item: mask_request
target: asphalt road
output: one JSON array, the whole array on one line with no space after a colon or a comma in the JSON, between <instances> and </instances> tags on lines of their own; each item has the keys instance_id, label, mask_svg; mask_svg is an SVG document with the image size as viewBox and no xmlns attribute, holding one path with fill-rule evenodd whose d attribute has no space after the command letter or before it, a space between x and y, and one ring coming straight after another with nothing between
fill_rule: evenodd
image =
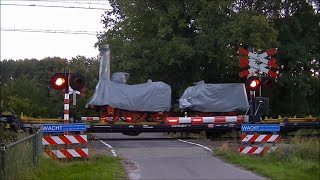
<instances>
[{"instance_id":1,"label":"asphalt road","mask_svg":"<svg viewBox=\"0 0 320 180\"><path fill-rule=\"evenodd\" d=\"M252 179L256 180L265 178L230 164L228 164L213 156L211 152L207 149L187 142L176 139L172 139L168 138L161 133L147 133L132 137L116 133L110 133L106 134L95 134L99 141L96 142L95 148L99 151L112 152L108 154L119 156L124 160L122 162L128 174L129 179L201 179Z\"/></svg>"}]
</instances>

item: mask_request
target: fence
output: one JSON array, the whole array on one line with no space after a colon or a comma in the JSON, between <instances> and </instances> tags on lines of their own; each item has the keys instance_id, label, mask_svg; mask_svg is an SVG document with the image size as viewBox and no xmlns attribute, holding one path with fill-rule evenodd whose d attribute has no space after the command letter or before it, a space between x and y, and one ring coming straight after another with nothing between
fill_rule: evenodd
<instances>
[{"instance_id":1,"label":"fence","mask_svg":"<svg viewBox=\"0 0 320 180\"><path fill-rule=\"evenodd\" d=\"M41 141L42 137L42 133L43 132L39 131L35 133L16 142L12 143L8 145L1 145L0 154L0 179L8 180L13 179L26 179L27 175L34 172L33 171L37 165L39 156L42 152L42 145Z\"/></svg>"}]
</instances>

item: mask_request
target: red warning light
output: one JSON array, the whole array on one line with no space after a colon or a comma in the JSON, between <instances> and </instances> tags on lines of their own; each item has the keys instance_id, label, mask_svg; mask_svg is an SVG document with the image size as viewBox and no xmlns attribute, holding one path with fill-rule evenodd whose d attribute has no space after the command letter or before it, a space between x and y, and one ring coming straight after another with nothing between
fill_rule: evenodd
<instances>
[{"instance_id":1,"label":"red warning light","mask_svg":"<svg viewBox=\"0 0 320 180\"><path fill-rule=\"evenodd\" d=\"M256 76L253 76L249 77L246 81L246 86L250 89L248 90L255 91L260 87L261 83L258 77Z\"/></svg>"},{"instance_id":2,"label":"red warning light","mask_svg":"<svg viewBox=\"0 0 320 180\"><path fill-rule=\"evenodd\" d=\"M260 82L259 80L253 80L250 84L250 88L257 88L255 87L259 86Z\"/></svg>"},{"instance_id":3,"label":"red warning light","mask_svg":"<svg viewBox=\"0 0 320 180\"><path fill-rule=\"evenodd\" d=\"M51 79L51 83L50 83L53 88L57 90L61 90L65 88L67 83L67 81L66 77L64 73L57 73L53 75Z\"/></svg>"},{"instance_id":4,"label":"red warning light","mask_svg":"<svg viewBox=\"0 0 320 180\"><path fill-rule=\"evenodd\" d=\"M57 78L55 81L55 85L60 86L64 84L65 83L65 79L63 78Z\"/></svg>"}]
</instances>

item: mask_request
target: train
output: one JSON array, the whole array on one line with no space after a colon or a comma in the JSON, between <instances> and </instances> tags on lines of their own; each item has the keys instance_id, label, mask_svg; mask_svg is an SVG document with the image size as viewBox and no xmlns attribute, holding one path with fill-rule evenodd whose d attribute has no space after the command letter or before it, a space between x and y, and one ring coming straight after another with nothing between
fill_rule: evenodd
<instances>
[{"instance_id":1,"label":"train","mask_svg":"<svg viewBox=\"0 0 320 180\"><path fill-rule=\"evenodd\" d=\"M86 108L99 109L99 118L114 122L120 120L127 122L137 123L145 119L149 121L159 122L163 122L168 116L172 116L174 112L171 109L171 87L164 82L160 81L153 82L151 79L144 83L131 85L127 84L129 73L123 72L118 72L114 73L110 77L110 49L108 45L103 45L99 47L100 55L99 80L97 84L93 95L86 104ZM243 83L232 83L208 84L203 81L199 81L192 86L186 88L179 100L179 113L183 113L199 117L211 116L216 114L231 115L236 115L240 112L245 112L250 108L245 87Z\"/></svg>"}]
</instances>

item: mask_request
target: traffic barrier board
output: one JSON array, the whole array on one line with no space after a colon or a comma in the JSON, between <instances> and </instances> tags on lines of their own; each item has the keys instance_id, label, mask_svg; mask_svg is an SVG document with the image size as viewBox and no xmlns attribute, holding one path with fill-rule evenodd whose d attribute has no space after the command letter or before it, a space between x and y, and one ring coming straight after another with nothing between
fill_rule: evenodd
<instances>
[{"instance_id":1,"label":"traffic barrier board","mask_svg":"<svg viewBox=\"0 0 320 180\"><path fill-rule=\"evenodd\" d=\"M250 134L242 134L241 137L241 145L239 149L240 153L243 154L251 154L262 155L266 152L268 152L276 150L277 148L274 143L278 143L280 140L280 135L273 133L281 131L280 130L280 124L242 124L241 127L241 131L243 132L247 132ZM271 132L274 134L257 134L260 132Z\"/></svg>"},{"instance_id":2,"label":"traffic barrier board","mask_svg":"<svg viewBox=\"0 0 320 180\"><path fill-rule=\"evenodd\" d=\"M264 135L256 134L252 134L246 135L248 134L245 134L241 135L241 142L252 142L250 143L259 142L269 142L267 143L279 142L280 140L280 135L276 134L262 134Z\"/></svg>"},{"instance_id":3,"label":"traffic barrier board","mask_svg":"<svg viewBox=\"0 0 320 180\"><path fill-rule=\"evenodd\" d=\"M42 130L44 133L57 132L63 132L80 131L86 131L86 124L84 123L74 123L72 124L48 124L42 125Z\"/></svg>"},{"instance_id":4,"label":"traffic barrier board","mask_svg":"<svg viewBox=\"0 0 320 180\"><path fill-rule=\"evenodd\" d=\"M87 158L88 156L89 151L88 148L83 148L81 149L69 149L51 150L45 150L44 153L49 157L52 159L57 159L68 158L66 159L75 158Z\"/></svg>"},{"instance_id":5,"label":"traffic barrier board","mask_svg":"<svg viewBox=\"0 0 320 180\"><path fill-rule=\"evenodd\" d=\"M258 146L254 147L245 147L241 146L239 149L240 153L243 154L247 154L262 155L266 152L271 152L276 150L278 148L276 147L256 147Z\"/></svg>"},{"instance_id":6,"label":"traffic barrier board","mask_svg":"<svg viewBox=\"0 0 320 180\"><path fill-rule=\"evenodd\" d=\"M278 124L242 124L241 127L241 131L244 132L279 132L280 130L280 125Z\"/></svg>"},{"instance_id":7,"label":"traffic barrier board","mask_svg":"<svg viewBox=\"0 0 320 180\"><path fill-rule=\"evenodd\" d=\"M63 135L59 136L44 136L42 139L42 144L45 145L52 145L69 144L83 144L87 143L87 135Z\"/></svg>"}]
</instances>

